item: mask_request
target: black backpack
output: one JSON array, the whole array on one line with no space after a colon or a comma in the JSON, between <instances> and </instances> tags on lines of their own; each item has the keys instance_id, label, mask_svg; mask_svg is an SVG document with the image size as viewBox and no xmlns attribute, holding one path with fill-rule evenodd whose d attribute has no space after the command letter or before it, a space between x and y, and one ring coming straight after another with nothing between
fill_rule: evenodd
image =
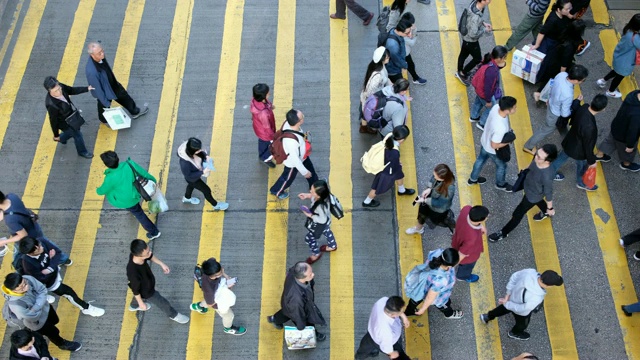
<instances>
[{"instance_id":1,"label":"black backpack","mask_svg":"<svg viewBox=\"0 0 640 360\"><path fill-rule=\"evenodd\" d=\"M17 254L14 259L12 263L12 266L16 272L22 275L24 275L23 261L24 254L20 253L16 250Z\"/></svg>"},{"instance_id":2,"label":"black backpack","mask_svg":"<svg viewBox=\"0 0 640 360\"><path fill-rule=\"evenodd\" d=\"M397 35L390 33L395 30L391 29L389 32L385 31L380 32L378 36L378 40L377 47L384 46L386 47L386 43L388 38L392 38L400 44L401 42Z\"/></svg>"},{"instance_id":3,"label":"black backpack","mask_svg":"<svg viewBox=\"0 0 640 360\"><path fill-rule=\"evenodd\" d=\"M468 28L467 24L468 20L469 12L468 8L465 8L460 18L458 25L458 31L459 31L461 35L466 36L468 33Z\"/></svg>"},{"instance_id":4,"label":"black backpack","mask_svg":"<svg viewBox=\"0 0 640 360\"><path fill-rule=\"evenodd\" d=\"M376 24L379 31L380 32L386 32L386 28L388 25L390 12L391 10L389 6L384 6L380 12L379 16L378 16Z\"/></svg>"},{"instance_id":5,"label":"black backpack","mask_svg":"<svg viewBox=\"0 0 640 360\"><path fill-rule=\"evenodd\" d=\"M197 264L194 269L194 279L198 284L201 289L202 287L202 280L203 274L202 269L199 264Z\"/></svg>"}]
</instances>

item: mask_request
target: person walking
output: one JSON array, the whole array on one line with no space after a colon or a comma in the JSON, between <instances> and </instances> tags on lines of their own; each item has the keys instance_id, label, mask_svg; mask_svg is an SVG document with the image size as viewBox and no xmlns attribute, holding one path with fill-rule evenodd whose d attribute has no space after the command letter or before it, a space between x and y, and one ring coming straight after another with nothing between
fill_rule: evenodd
<instances>
[{"instance_id":1,"label":"person walking","mask_svg":"<svg viewBox=\"0 0 640 360\"><path fill-rule=\"evenodd\" d=\"M527 0L526 3L528 6L528 11L514 30L504 46L510 51L519 44L522 39L527 36L530 31L534 39L536 39L541 28L544 16L550 4L550 0Z\"/></svg>"},{"instance_id":2,"label":"person walking","mask_svg":"<svg viewBox=\"0 0 640 360\"><path fill-rule=\"evenodd\" d=\"M223 323L223 331L227 334L240 336L246 334L246 328L233 325L235 315L231 308L230 304L224 301L231 296L235 305L235 296L230 288L234 286L236 281L230 283L231 278L225 273L224 269L218 261L212 257L202 263L201 269L203 274L201 287L203 294L204 300L191 304L191 310L203 314L207 313L208 309L212 308L221 316Z\"/></svg>"},{"instance_id":3,"label":"person walking","mask_svg":"<svg viewBox=\"0 0 640 360\"><path fill-rule=\"evenodd\" d=\"M401 339L402 327L407 328L411 325L403 310L405 303L401 296L392 296L390 297L383 297L376 301L372 308L368 322L367 332L361 341L355 355L355 359L364 359L368 357L377 357L381 351L391 359L406 360L412 359L403 351Z\"/></svg>"},{"instance_id":4,"label":"person walking","mask_svg":"<svg viewBox=\"0 0 640 360\"><path fill-rule=\"evenodd\" d=\"M408 108L407 103L410 99L407 95L409 84L408 80L400 77L392 86L388 86L382 89L382 93L386 97L387 102L382 112L382 118L387 121L387 125L379 129L379 133L383 138L388 134L392 132L396 127L405 125L408 114Z\"/></svg>"},{"instance_id":5,"label":"person walking","mask_svg":"<svg viewBox=\"0 0 640 360\"><path fill-rule=\"evenodd\" d=\"M482 64L476 73L472 82L476 95L474 102L471 107L470 116L470 122L475 123L477 128L484 131L485 126L491 109L502 97L502 91L500 87L500 70L506 66L506 60L508 53L506 47L498 45L489 53L485 54Z\"/></svg>"},{"instance_id":6,"label":"person walking","mask_svg":"<svg viewBox=\"0 0 640 360\"><path fill-rule=\"evenodd\" d=\"M228 209L229 203L216 201L213 197L210 187L202 179L203 176L208 178L213 166L213 160L202 147L202 143L198 138L191 137L180 145L177 150L181 171L187 183L187 187L182 202L196 205L200 203L200 199L192 196L193 190L196 189L202 192L206 200L212 205L214 210L219 210L224 211Z\"/></svg>"},{"instance_id":7,"label":"person walking","mask_svg":"<svg viewBox=\"0 0 640 360\"><path fill-rule=\"evenodd\" d=\"M582 178L588 167L592 168L596 168L596 158L593 150L596 145L598 134L598 130L595 115L603 111L607 105L607 96L600 94L595 96L591 104L585 104L580 106L575 112L572 118L571 127L569 131L562 141L562 147L564 151L560 152L556 160L551 164L556 172L554 180L559 181L564 180L565 176L558 171L566 161L570 158L574 159L576 163L576 186L580 189L587 191L594 191L598 189L598 186L588 187L584 183Z\"/></svg>"},{"instance_id":8,"label":"person walking","mask_svg":"<svg viewBox=\"0 0 640 360\"><path fill-rule=\"evenodd\" d=\"M10 244L15 244L16 248L14 252L14 259L18 256L17 245L16 243L23 238L28 236L34 238L42 238L46 239L52 244L59 248L54 242L46 238L38 221L38 216L32 210L28 209L18 195L11 193L4 194L0 190L0 221L4 220L5 224L11 233L10 237L0 241L0 247ZM73 262L69 257L68 253L61 252L60 263L65 266L70 266Z\"/></svg>"},{"instance_id":9,"label":"person walking","mask_svg":"<svg viewBox=\"0 0 640 360\"><path fill-rule=\"evenodd\" d=\"M118 82L105 56L104 50L100 42L90 42L87 47L89 56L85 69L85 74L89 85L93 87L91 91L92 96L97 99L97 109L100 121L105 124L107 123L103 114L105 108L110 108L113 100L117 101L120 104L128 111L132 119L136 119L150 111L146 105L144 109L140 109L124 87Z\"/></svg>"},{"instance_id":10,"label":"person walking","mask_svg":"<svg viewBox=\"0 0 640 360\"><path fill-rule=\"evenodd\" d=\"M288 156L283 162L284 168L281 175L270 189L270 193L282 201L290 196L287 190L291 185L299 172L308 180L309 189L318 178L313 164L307 151L306 136L302 129L305 117L301 111L294 109L290 109L286 115L286 120L282 126L283 132L289 132L295 134L295 139L286 137L281 140L283 148Z\"/></svg>"},{"instance_id":11,"label":"person walking","mask_svg":"<svg viewBox=\"0 0 640 360\"><path fill-rule=\"evenodd\" d=\"M392 133L386 135L383 141L385 142L384 159L384 164L388 164L383 170L376 175L373 181L370 191L361 206L371 208L380 206L380 202L374 198L378 195L384 193L393 188L395 182L397 186L398 195L406 195L410 196L415 194L415 189L405 188L404 183L404 175L400 161L399 145L410 135L409 127L402 125L393 129Z\"/></svg>"},{"instance_id":12,"label":"person walking","mask_svg":"<svg viewBox=\"0 0 640 360\"><path fill-rule=\"evenodd\" d=\"M619 241L621 247L625 248L630 245L640 241L640 228L639 228L634 231L620 238ZM635 260L640 261L640 251L636 251L633 257Z\"/></svg>"},{"instance_id":13,"label":"person walking","mask_svg":"<svg viewBox=\"0 0 640 360\"><path fill-rule=\"evenodd\" d=\"M570 0L557 0L552 7L551 10L537 36L532 46L530 46L530 50L536 50L546 55L548 51L558 45L561 36L569 26L571 22L571 15L572 5Z\"/></svg>"},{"instance_id":14,"label":"person walking","mask_svg":"<svg viewBox=\"0 0 640 360\"><path fill-rule=\"evenodd\" d=\"M412 24L409 19L402 19L394 28L388 32L387 38L384 44L385 48L389 50L390 56L390 60L386 65L390 80L394 83L403 78L402 70L408 68L405 39L412 33Z\"/></svg>"},{"instance_id":15,"label":"person walking","mask_svg":"<svg viewBox=\"0 0 640 360\"><path fill-rule=\"evenodd\" d=\"M45 99L45 104L49 117L50 124L53 132L53 140L62 144L66 144L69 139L73 138L76 149L79 156L89 159L93 157L93 154L87 150L80 128L76 129L69 125L66 121L74 112L79 111L71 101L70 96L84 93L94 89L92 86L84 87L72 87L59 83L56 78L52 76L47 76L44 81L44 87L48 92Z\"/></svg>"},{"instance_id":16,"label":"person walking","mask_svg":"<svg viewBox=\"0 0 640 360\"><path fill-rule=\"evenodd\" d=\"M640 36L638 36L640 32L640 13L636 13L630 20L623 29L621 38L616 46L613 54L612 67L613 69L603 78L598 79L596 83L601 88L605 88L607 81L612 80L610 85L605 94L610 97L619 98L623 96L617 88L623 79L631 74L635 66L638 65L637 58L637 54L640 50Z\"/></svg>"},{"instance_id":17,"label":"person walking","mask_svg":"<svg viewBox=\"0 0 640 360\"><path fill-rule=\"evenodd\" d=\"M411 12L401 13L405 10L399 7L394 10L393 7L397 2L408 4L410 0L402 0L394 2L392 5L392 9L390 15L390 20L387 29L387 33L397 26L397 22L406 20L411 24L410 33L404 38L405 46L405 60L407 64L407 71L411 76L414 84L419 85L426 85L427 81L419 76L416 71L416 67L411 55L411 49L416 45L417 29L415 22L416 20L414 16ZM393 26L391 26L391 15L394 14L402 13L400 18L394 22Z\"/></svg>"},{"instance_id":18,"label":"person walking","mask_svg":"<svg viewBox=\"0 0 640 360\"><path fill-rule=\"evenodd\" d=\"M484 250L482 237L486 232L485 222L489 214L489 210L486 207L479 205L474 206L466 205L460 212L452 239L451 247L459 252L460 259L456 273L456 279L462 281L473 283L479 281L479 276L472 273L477 261Z\"/></svg>"},{"instance_id":19,"label":"person walking","mask_svg":"<svg viewBox=\"0 0 640 360\"><path fill-rule=\"evenodd\" d=\"M275 108L269 99L270 91L269 86L263 83L259 83L253 86L253 97L251 101L250 109L252 116L252 122L254 131L258 139L258 155L263 164L271 168L277 167L272 160L273 158L269 151L269 147L274 138L276 130L275 123L275 117L273 111Z\"/></svg>"},{"instance_id":20,"label":"person walking","mask_svg":"<svg viewBox=\"0 0 640 360\"><path fill-rule=\"evenodd\" d=\"M534 221L541 221L550 216L555 215L555 210L553 206L553 183L555 175L555 170L551 167L551 163L557 158L558 152L556 146L552 144L546 144L536 151L536 155L528 168L529 170L524 181L524 194L523 198L514 211L510 220L500 231L490 234L488 240L490 242L497 242L507 237L511 231L515 229L529 210L535 206L539 206L540 212L533 216Z\"/></svg>"},{"instance_id":21,"label":"person walking","mask_svg":"<svg viewBox=\"0 0 640 360\"><path fill-rule=\"evenodd\" d=\"M74 352L82 349L82 344L78 342L66 340L60 336L60 332L56 325L59 321L58 315L53 307L47 301L47 288L32 276L24 275L14 272L6 275L2 288L2 292L9 310L14 318L23 326L42 335L47 337L50 341L61 349Z\"/></svg>"},{"instance_id":22,"label":"person walking","mask_svg":"<svg viewBox=\"0 0 640 360\"><path fill-rule=\"evenodd\" d=\"M281 309L273 315L267 317L267 321L274 326L277 330L283 329L283 324L290 320L292 321L298 330L302 330L307 326L323 326L327 323L316 305L314 299L314 287L315 283L313 270L311 265L302 261L297 263L288 270L285 280L283 292L281 298ZM316 327L316 337L317 341L324 341L328 337L324 334L319 332Z\"/></svg>"},{"instance_id":23,"label":"person walking","mask_svg":"<svg viewBox=\"0 0 640 360\"><path fill-rule=\"evenodd\" d=\"M346 19L346 9L347 7L363 21L363 26L368 26L373 18L375 13L370 12L357 3L355 0L336 0L335 3L336 12L330 15L330 19L339 19L343 20Z\"/></svg>"},{"instance_id":24,"label":"person walking","mask_svg":"<svg viewBox=\"0 0 640 360\"><path fill-rule=\"evenodd\" d=\"M438 164L435 168L425 190L416 198L415 203L419 203L417 222L415 226L409 228L405 231L408 235L424 233L424 224L427 223L432 230L436 226L448 227L452 234L455 226L454 217L451 208L456 191L455 176L449 167L445 164Z\"/></svg>"},{"instance_id":25,"label":"person walking","mask_svg":"<svg viewBox=\"0 0 640 360\"><path fill-rule=\"evenodd\" d=\"M405 282L405 291L410 300L404 312L405 316L423 315L430 305L434 305L438 310L442 312L447 319L459 319L463 317L463 310L452 310L450 297L455 281L455 272L453 268L459 261L459 255L458 251L452 248L446 249L437 249L429 252L427 266L425 270L421 272L420 276L421 282L425 286L420 286L415 292L410 295Z\"/></svg>"},{"instance_id":26,"label":"person walking","mask_svg":"<svg viewBox=\"0 0 640 360\"><path fill-rule=\"evenodd\" d=\"M360 94L360 103L359 110L360 126L359 133L377 134L378 130L369 127L367 122L364 118L364 105L366 101L370 96L388 86L392 86L394 84L389 79L387 70L385 66L390 60L389 51L384 46L380 46L374 51L372 60L369 64L367 68L364 80L363 88Z\"/></svg>"},{"instance_id":27,"label":"person walking","mask_svg":"<svg viewBox=\"0 0 640 360\"><path fill-rule=\"evenodd\" d=\"M172 320L184 325L189 322L189 317L177 312L174 308L155 288L155 277L149 265L149 261L153 262L161 267L165 275L170 273L170 268L153 254L147 243L139 239L134 239L130 245L130 252L129 259L126 270L128 281L128 285L134 295L127 310L134 312L137 311L148 311L151 307L147 301L159 308Z\"/></svg>"},{"instance_id":28,"label":"person walking","mask_svg":"<svg viewBox=\"0 0 640 360\"><path fill-rule=\"evenodd\" d=\"M24 275L28 275L33 277L39 281L46 287L48 291L65 298L74 306L80 309L83 314L95 317L99 317L105 314L104 309L94 306L81 299L71 287L63 283L59 271L61 252L59 248L44 238L36 239L29 237L25 237L19 241L18 246L20 253L25 254L22 258L22 270Z\"/></svg>"},{"instance_id":29,"label":"person walking","mask_svg":"<svg viewBox=\"0 0 640 360\"><path fill-rule=\"evenodd\" d=\"M323 252L331 252L337 250L337 244L333 233L330 228L332 217L330 210L330 201L331 193L325 180L317 180L311 187L309 193L299 193L298 198L302 200L308 199L311 200L311 208L301 207L302 212L307 218L305 225L308 231L305 237L305 241L309 247L311 252L311 256L307 258L306 263L312 264L319 260ZM327 240L327 245L318 246L318 241L321 235L324 235Z\"/></svg>"},{"instance_id":30,"label":"person walking","mask_svg":"<svg viewBox=\"0 0 640 360\"><path fill-rule=\"evenodd\" d=\"M496 150L509 146L509 142L502 142L506 134L512 132L509 123L508 116L515 113L517 108L517 102L515 98L508 96L504 96L498 102L490 111L487 120L481 139L481 145L480 152L473 166L473 169L467 182L468 185L484 184L487 180L486 178L479 176L487 160L490 159L496 164L496 183L495 188L506 192L512 192L512 185L506 182L506 174L507 162L498 157Z\"/></svg>"},{"instance_id":31,"label":"person walking","mask_svg":"<svg viewBox=\"0 0 640 360\"><path fill-rule=\"evenodd\" d=\"M558 128L559 121L566 123L571 115L572 109L571 109L574 97L574 87L584 82L588 75L588 71L583 65L574 65L566 72L561 72L555 76L553 85L550 91L545 121L541 128L537 129L529 139L525 142L523 151L531 154L535 154L536 145L541 142ZM579 95L577 99L582 101L583 96ZM558 119L561 117L565 119Z\"/></svg>"},{"instance_id":32,"label":"person walking","mask_svg":"<svg viewBox=\"0 0 640 360\"><path fill-rule=\"evenodd\" d=\"M598 151L596 155L596 161L609 162L611 158L610 154L617 152L620 161L619 166L622 170L634 172L640 171L640 164L634 162L635 157L637 152L636 148L640 137L640 90L634 90L627 95L613 120L612 120L609 134L598 146Z\"/></svg>"},{"instance_id":33,"label":"person walking","mask_svg":"<svg viewBox=\"0 0 640 360\"><path fill-rule=\"evenodd\" d=\"M467 34L462 36L462 41L461 50L458 57L457 66L457 71L454 76L464 85L470 86L470 75L472 71L482 60L482 56L479 39L484 35L492 33L492 25L484 20L484 12L486 8L493 0L473 0L467 8L468 13L466 26L468 30ZM470 55L473 59L465 65L465 61Z\"/></svg>"},{"instance_id":34,"label":"person walking","mask_svg":"<svg viewBox=\"0 0 640 360\"><path fill-rule=\"evenodd\" d=\"M499 304L496 308L480 316L481 321L486 324L498 317L511 313L514 317L516 322L512 329L507 333L509 337L516 340L530 340L530 334L526 332L532 313L537 312L542 304L546 295L547 289L551 286L560 286L564 284L563 279L559 274L552 270L547 270L540 274L534 269L524 269L512 274L506 287L506 295L498 300Z\"/></svg>"},{"instance_id":35,"label":"person walking","mask_svg":"<svg viewBox=\"0 0 640 360\"><path fill-rule=\"evenodd\" d=\"M101 186L97 188L96 193L99 195L104 195L109 203L113 206L120 209L127 209L139 221L141 225L147 232L146 236L150 241L160 237L161 233L153 222L147 217L140 204L140 194L133 185L137 173L139 176L157 183L156 179L134 161L129 158L123 163L120 163L118 155L113 151L106 151L100 155L102 161L107 168L104 172L105 178Z\"/></svg>"},{"instance_id":36,"label":"person walking","mask_svg":"<svg viewBox=\"0 0 640 360\"><path fill-rule=\"evenodd\" d=\"M47 343L43 336L28 329L21 329L13 332L10 337L11 347L9 351L9 360L57 360L52 357L49 351Z\"/></svg>"}]
</instances>

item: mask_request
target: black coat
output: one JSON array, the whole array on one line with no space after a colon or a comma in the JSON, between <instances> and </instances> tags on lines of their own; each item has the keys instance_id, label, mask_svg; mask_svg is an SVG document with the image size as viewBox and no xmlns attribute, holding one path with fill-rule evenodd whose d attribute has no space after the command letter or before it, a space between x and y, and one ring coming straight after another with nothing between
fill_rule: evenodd
<instances>
[{"instance_id":1,"label":"black coat","mask_svg":"<svg viewBox=\"0 0 640 360\"><path fill-rule=\"evenodd\" d=\"M596 144L598 131L594 115L589 110L589 104L585 104L581 106L572 114L571 127L568 133L562 141L562 147L566 154L571 158L577 160L586 160L589 165L595 164L595 156L593 150Z\"/></svg>"},{"instance_id":2,"label":"black coat","mask_svg":"<svg viewBox=\"0 0 640 360\"><path fill-rule=\"evenodd\" d=\"M625 143L627 148L634 148L637 143L640 136L640 101L638 98L638 94L640 94L640 90L635 90L628 94L611 124L611 132L615 140L621 142Z\"/></svg>"},{"instance_id":3,"label":"black coat","mask_svg":"<svg viewBox=\"0 0 640 360\"><path fill-rule=\"evenodd\" d=\"M88 87L71 87L64 84L60 83L62 90L62 94L67 101L67 102L54 98L48 92L46 96L45 103L49 115L49 119L54 137L59 137L59 131L66 131L69 127L65 121L65 119L73 113L73 111L69 95L75 95L88 92Z\"/></svg>"},{"instance_id":4,"label":"black coat","mask_svg":"<svg viewBox=\"0 0 640 360\"><path fill-rule=\"evenodd\" d=\"M49 352L47 343L43 336L36 332L28 330L35 339L34 346L37 352L40 357L47 357L53 359ZM32 357L25 356L18 353L18 349L12 345L10 349L10 354L9 360L32 360L36 358Z\"/></svg>"},{"instance_id":5,"label":"black coat","mask_svg":"<svg viewBox=\"0 0 640 360\"><path fill-rule=\"evenodd\" d=\"M285 281L283 292L281 299L281 305L283 313L292 320L298 329L301 330L308 324L319 325L325 325L326 323L322 315L314 302L314 291L313 293L314 280L311 280L306 287L301 286L299 282L294 278L293 267L288 270Z\"/></svg>"}]
</instances>

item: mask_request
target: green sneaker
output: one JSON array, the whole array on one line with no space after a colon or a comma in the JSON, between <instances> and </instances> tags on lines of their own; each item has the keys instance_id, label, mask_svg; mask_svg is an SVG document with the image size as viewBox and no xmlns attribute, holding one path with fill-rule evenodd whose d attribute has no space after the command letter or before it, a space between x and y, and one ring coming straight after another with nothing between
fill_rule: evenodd
<instances>
[{"instance_id":1,"label":"green sneaker","mask_svg":"<svg viewBox=\"0 0 640 360\"><path fill-rule=\"evenodd\" d=\"M208 312L208 308L204 308L199 305L199 303L195 302L197 303L192 303L190 307L192 311L195 311L201 314L204 314Z\"/></svg>"},{"instance_id":2,"label":"green sneaker","mask_svg":"<svg viewBox=\"0 0 640 360\"><path fill-rule=\"evenodd\" d=\"M227 334L236 335L238 336L243 335L246 333L246 329L243 327L233 326L229 328L224 328L224 332Z\"/></svg>"}]
</instances>

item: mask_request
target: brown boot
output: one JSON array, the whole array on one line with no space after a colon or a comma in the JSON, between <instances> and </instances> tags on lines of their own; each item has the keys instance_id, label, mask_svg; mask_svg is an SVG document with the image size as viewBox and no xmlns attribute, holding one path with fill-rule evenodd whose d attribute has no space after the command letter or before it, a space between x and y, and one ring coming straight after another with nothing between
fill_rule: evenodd
<instances>
[{"instance_id":1,"label":"brown boot","mask_svg":"<svg viewBox=\"0 0 640 360\"><path fill-rule=\"evenodd\" d=\"M360 133L377 134L377 131L374 129L373 129L366 125L361 125L359 131Z\"/></svg>"}]
</instances>

